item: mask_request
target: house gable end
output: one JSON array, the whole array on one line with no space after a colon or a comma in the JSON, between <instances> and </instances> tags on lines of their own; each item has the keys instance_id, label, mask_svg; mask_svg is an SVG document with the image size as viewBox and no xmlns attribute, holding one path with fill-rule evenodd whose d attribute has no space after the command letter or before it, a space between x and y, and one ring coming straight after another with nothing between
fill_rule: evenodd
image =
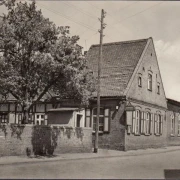
<instances>
[{"instance_id":1,"label":"house gable end","mask_svg":"<svg viewBox=\"0 0 180 180\"><path fill-rule=\"evenodd\" d=\"M165 95L163 84L160 72L158 63L154 46L152 38L149 38L149 39L142 55L138 63L130 80L124 95L125 95L130 99L135 99L139 101L145 102L160 106L166 108L167 108L166 96ZM151 81L151 77L152 79L152 84ZM141 85L140 83L139 81L141 81ZM149 83L148 81L149 78Z\"/></svg>"}]
</instances>

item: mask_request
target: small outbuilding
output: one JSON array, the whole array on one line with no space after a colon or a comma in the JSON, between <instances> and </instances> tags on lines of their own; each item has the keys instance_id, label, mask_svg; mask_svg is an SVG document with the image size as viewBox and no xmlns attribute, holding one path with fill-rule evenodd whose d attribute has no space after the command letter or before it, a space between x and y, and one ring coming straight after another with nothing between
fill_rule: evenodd
<instances>
[{"instance_id":1,"label":"small outbuilding","mask_svg":"<svg viewBox=\"0 0 180 180\"><path fill-rule=\"evenodd\" d=\"M48 124L51 125L62 125L74 127L85 127L85 111L84 109L74 108L58 108L56 109L50 109L48 112Z\"/></svg>"}]
</instances>

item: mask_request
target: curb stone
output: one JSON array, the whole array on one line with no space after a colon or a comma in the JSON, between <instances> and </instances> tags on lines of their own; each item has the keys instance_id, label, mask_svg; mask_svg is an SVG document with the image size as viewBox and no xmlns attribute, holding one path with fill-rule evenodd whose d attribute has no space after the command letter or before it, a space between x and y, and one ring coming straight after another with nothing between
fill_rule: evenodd
<instances>
[{"instance_id":1,"label":"curb stone","mask_svg":"<svg viewBox=\"0 0 180 180\"><path fill-rule=\"evenodd\" d=\"M38 163L62 161L80 160L87 159L100 159L111 158L126 157L143 156L153 154L162 154L162 153L178 151L180 150L180 146L179 148L173 149L165 149L161 150L159 149L153 149L154 152L148 152L144 150L145 152L138 151L124 152L122 150L123 154L116 155L106 154L108 155L103 155L97 154L97 157L96 154L85 154L85 156L79 157L68 157L68 155L67 153L65 156L67 155L67 157L63 157L63 155L61 154L56 157L52 158L49 158L49 159L46 157L42 159L29 158L23 159L20 162L20 157L16 156L15 157L18 158L18 161L13 160L8 162L2 162L0 157L0 166L24 164L32 163L30 164ZM3 157L2 159L5 161L6 161L6 157ZM157 150L159 151L157 152L156 150ZM80 154L79 152L78 156ZM12 157L13 159L13 156L11 156ZM25 158L24 156L23 158Z\"/></svg>"}]
</instances>

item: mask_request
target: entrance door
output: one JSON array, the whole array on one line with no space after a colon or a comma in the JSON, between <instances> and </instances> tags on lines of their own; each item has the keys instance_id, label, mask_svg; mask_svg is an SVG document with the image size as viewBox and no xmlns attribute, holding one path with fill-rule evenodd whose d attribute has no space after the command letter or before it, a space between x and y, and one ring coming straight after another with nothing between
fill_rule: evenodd
<instances>
[{"instance_id":1,"label":"entrance door","mask_svg":"<svg viewBox=\"0 0 180 180\"><path fill-rule=\"evenodd\" d=\"M81 125L81 121L82 115L78 114L77 113L76 126L76 127L80 127Z\"/></svg>"}]
</instances>

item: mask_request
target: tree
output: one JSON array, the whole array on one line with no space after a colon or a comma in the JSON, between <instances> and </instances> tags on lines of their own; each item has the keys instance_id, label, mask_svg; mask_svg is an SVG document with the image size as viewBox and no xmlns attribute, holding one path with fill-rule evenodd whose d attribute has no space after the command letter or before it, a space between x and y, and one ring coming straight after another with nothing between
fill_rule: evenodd
<instances>
[{"instance_id":1,"label":"tree","mask_svg":"<svg viewBox=\"0 0 180 180\"><path fill-rule=\"evenodd\" d=\"M94 89L92 73L88 70L85 59L82 55L82 48L77 44L79 36L69 36L69 27L56 27L56 25L48 19L43 16L41 10L37 10L35 2L29 3L15 2L15 0L7 0L2 3L7 7L8 13L3 15L2 22L0 26L0 93L6 96L9 92L16 98L18 103L23 107L24 122L27 122L28 114L34 103L40 101L47 91L51 91L63 98L74 98L79 100L83 104L87 104L93 90Z\"/></svg>"}]
</instances>

